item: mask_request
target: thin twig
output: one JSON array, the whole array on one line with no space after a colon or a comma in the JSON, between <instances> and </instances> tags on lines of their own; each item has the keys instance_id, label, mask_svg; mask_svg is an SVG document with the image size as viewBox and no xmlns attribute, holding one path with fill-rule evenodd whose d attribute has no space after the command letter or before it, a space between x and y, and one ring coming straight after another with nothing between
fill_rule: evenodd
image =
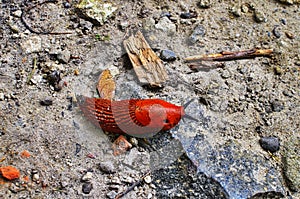
<instances>
[{"instance_id":1,"label":"thin twig","mask_svg":"<svg viewBox=\"0 0 300 199\"><path fill-rule=\"evenodd\" d=\"M185 58L185 61L189 62L204 61L228 61L240 59L245 59L258 57L263 56L269 56L273 53L273 49L252 49L248 50L232 52L224 52L226 51L217 54L199 55L192 56Z\"/></svg>"},{"instance_id":2,"label":"thin twig","mask_svg":"<svg viewBox=\"0 0 300 199\"><path fill-rule=\"evenodd\" d=\"M27 22L25 18L26 13L33 9L33 8L37 8L35 7L48 3L56 3L59 1L55 0L47 0L42 2L27 8L23 10L22 9L21 20L22 22L27 29L31 32L37 34L50 34L54 35L67 34L72 34L72 32L50 32L53 30L41 32L33 29L31 27Z\"/></svg>"},{"instance_id":3,"label":"thin twig","mask_svg":"<svg viewBox=\"0 0 300 199\"><path fill-rule=\"evenodd\" d=\"M131 191L137 186L140 185L146 176L150 175L151 171L148 171L147 173L142 176L139 180L135 182L129 187L124 191L118 194L115 198L115 199L119 199Z\"/></svg>"}]
</instances>

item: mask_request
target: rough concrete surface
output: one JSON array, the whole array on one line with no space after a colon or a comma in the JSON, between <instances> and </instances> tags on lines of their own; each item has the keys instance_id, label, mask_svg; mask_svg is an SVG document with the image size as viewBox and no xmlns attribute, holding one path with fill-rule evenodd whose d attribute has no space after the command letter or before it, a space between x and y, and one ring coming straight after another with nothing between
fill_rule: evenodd
<instances>
[{"instance_id":1,"label":"rough concrete surface","mask_svg":"<svg viewBox=\"0 0 300 199\"><path fill-rule=\"evenodd\" d=\"M116 198L132 185L137 185L121 198L300 198L299 175L299 153L295 152L299 146L300 128L300 1L273 0L269 1L218 1L214 0L182 1L112 1L96 7L100 10L105 7L105 12L83 10L103 1L92 0L86 1L90 6L77 6L79 2L70 0L47 1L1 0L0 14L0 167L12 166L20 170L20 178L8 181L0 172L0 198ZM127 137L134 146L123 155L113 156L112 145L117 136L105 132L93 125L84 117L76 104L76 95L98 97L96 86L99 74L108 67L111 71L117 86L115 100L134 98L159 98L178 105L194 99L185 111L199 121L181 120L179 125L167 132L160 132L153 137L145 139ZM163 59L169 78L161 89L153 89L139 84L123 45L123 41L140 30L158 57L166 52L172 59ZM191 64L184 61L184 57L231 51L254 49L273 49L272 56L219 62L199 62ZM278 138L278 151L270 152L261 147L259 139L269 137Z\"/></svg>"}]
</instances>

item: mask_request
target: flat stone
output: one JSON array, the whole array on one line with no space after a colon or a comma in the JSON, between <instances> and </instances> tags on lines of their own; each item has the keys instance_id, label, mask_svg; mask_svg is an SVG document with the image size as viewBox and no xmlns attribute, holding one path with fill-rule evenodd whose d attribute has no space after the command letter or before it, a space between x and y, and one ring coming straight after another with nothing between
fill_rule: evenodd
<instances>
[{"instance_id":1,"label":"flat stone","mask_svg":"<svg viewBox=\"0 0 300 199\"><path fill-rule=\"evenodd\" d=\"M117 7L110 3L105 3L101 1L97 0L83 0L85 1L80 1L80 3L76 6L79 10L80 11L80 15L89 20L93 23L97 25L103 25L112 15L117 9Z\"/></svg>"},{"instance_id":2,"label":"flat stone","mask_svg":"<svg viewBox=\"0 0 300 199\"><path fill-rule=\"evenodd\" d=\"M107 162L103 162L99 163L99 169L103 172L108 174L112 174L116 172L116 169L114 165L111 161L105 161Z\"/></svg>"},{"instance_id":3,"label":"flat stone","mask_svg":"<svg viewBox=\"0 0 300 199\"><path fill-rule=\"evenodd\" d=\"M38 52L42 51L42 41L40 37L38 36L33 36L28 39L27 39L21 43L22 50L26 52L27 53L31 53Z\"/></svg>"},{"instance_id":4,"label":"flat stone","mask_svg":"<svg viewBox=\"0 0 300 199\"><path fill-rule=\"evenodd\" d=\"M169 50L162 50L160 54L160 58L165 61L173 61L177 59L175 58L177 58L175 53L173 51Z\"/></svg>"},{"instance_id":5,"label":"flat stone","mask_svg":"<svg viewBox=\"0 0 300 199\"><path fill-rule=\"evenodd\" d=\"M70 59L71 54L69 50L66 50L62 51L57 54L57 58L59 62L64 63L68 63Z\"/></svg>"},{"instance_id":6,"label":"flat stone","mask_svg":"<svg viewBox=\"0 0 300 199\"><path fill-rule=\"evenodd\" d=\"M280 146L279 139L276 137L264 137L260 139L259 142L261 146L264 150L269 151L273 153L279 150Z\"/></svg>"},{"instance_id":7,"label":"flat stone","mask_svg":"<svg viewBox=\"0 0 300 199\"><path fill-rule=\"evenodd\" d=\"M155 26L156 29L161 30L164 32L165 32L169 34L174 34L176 31L176 25L171 21L170 21L168 17L162 17Z\"/></svg>"}]
</instances>

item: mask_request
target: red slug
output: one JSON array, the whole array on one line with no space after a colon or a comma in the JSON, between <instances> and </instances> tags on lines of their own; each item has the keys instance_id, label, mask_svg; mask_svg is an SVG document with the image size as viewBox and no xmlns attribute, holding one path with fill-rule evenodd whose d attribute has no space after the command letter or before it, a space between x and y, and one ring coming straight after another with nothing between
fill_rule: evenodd
<instances>
[{"instance_id":1,"label":"red slug","mask_svg":"<svg viewBox=\"0 0 300 199\"><path fill-rule=\"evenodd\" d=\"M169 130L178 124L182 117L186 117L193 120L190 116L186 115L184 109L190 102L189 102L184 106L177 106L160 99L135 99L116 101L106 100L108 99L91 98L83 96L77 96L79 106L83 113L91 122L100 127L105 131L112 133L125 134L136 137L142 137L140 138L150 137L162 130Z\"/></svg>"}]
</instances>

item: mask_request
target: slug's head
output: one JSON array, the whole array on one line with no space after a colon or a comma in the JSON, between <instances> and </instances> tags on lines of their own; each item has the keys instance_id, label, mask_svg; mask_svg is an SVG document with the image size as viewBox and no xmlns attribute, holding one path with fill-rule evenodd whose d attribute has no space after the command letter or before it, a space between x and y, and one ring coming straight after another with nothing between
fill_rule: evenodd
<instances>
[{"instance_id":1,"label":"slug's head","mask_svg":"<svg viewBox=\"0 0 300 199\"><path fill-rule=\"evenodd\" d=\"M144 100L140 102L144 104L140 104L137 108L137 118L144 118L144 120L140 122L144 125L152 128L156 128L160 130L168 130L172 128L178 124L183 117L196 120L190 116L186 115L186 114L184 110L185 108L190 102L183 106L178 106L159 99L152 99L150 100ZM148 117L142 117L146 115L148 115ZM147 112L147 114L144 113Z\"/></svg>"}]
</instances>

